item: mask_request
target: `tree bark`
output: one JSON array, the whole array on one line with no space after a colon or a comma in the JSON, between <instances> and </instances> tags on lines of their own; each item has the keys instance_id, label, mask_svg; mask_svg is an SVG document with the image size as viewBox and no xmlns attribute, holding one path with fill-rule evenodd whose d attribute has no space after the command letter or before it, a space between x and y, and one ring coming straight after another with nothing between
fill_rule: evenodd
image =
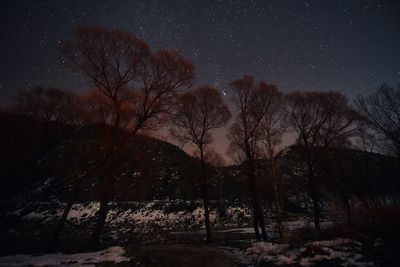
<instances>
[{"instance_id":1,"label":"tree bark","mask_svg":"<svg viewBox=\"0 0 400 267\"><path fill-rule=\"evenodd\" d=\"M320 233L320 205L319 201L316 187L315 183L315 179L313 169L313 165L311 161L309 154L308 156L307 166L308 168L308 181L310 192L311 197L313 205L313 212L314 226L316 231Z\"/></svg>"},{"instance_id":2,"label":"tree bark","mask_svg":"<svg viewBox=\"0 0 400 267\"><path fill-rule=\"evenodd\" d=\"M106 166L104 173L105 175L102 182L101 188L102 192L101 191L100 207L97 213L97 219L96 224L93 230L90 241L90 245L91 249L96 249L98 246L100 237L103 231L106 222L106 218L109 210L108 204L114 194L114 183L115 161L115 155L111 154L107 157L105 162Z\"/></svg>"},{"instance_id":3,"label":"tree bark","mask_svg":"<svg viewBox=\"0 0 400 267\"><path fill-rule=\"evenodd\" d=\"M56 251L61 233L64 226L65 222L72 207L75 199L75 193L74 195L67 203L67 204L64 209L63 213L58 222L54 231L52 239L50 242L48 249L49 252L53 252Z\"/></svg>"},{"instance_id":4,"label":"tree bark","mask_svg":"<svg viewBox=\"0 0 400 267\"><path fill-rule=\"evenodd\" d=\"M264 215L260 205L258 207L259 213L259 217L261 232L261 236L264 241L268 240L267 239L267 235L265 227L265 224ZM259 203L258 199L257 202L258 203Z\"/></svg>"},{"instance_id":5,"label":"tree bark","mask_svg":"<svg viewBox=\"0 0 400 267\"><path fill-rule=\"evenodd\" d=\"M212 236L211 227L209 213L210 215L209 202L207 198L208 197L204 197L203 201L204 207L205 220L206 234L206 243L211 243L212 239Z\"/></svg>"},{"instance_id":6,"label":"tree bark","mask_svg":"<svg viewBox=\"0 0 400 267\"><path fill-rule=\"evenodd\" d=\"M210 212L208 196L208 187L207 183L206 166L204 158L204 152L202 148L200 147L201 168L203 198L204 214L206 233L206 243L211 243L212 239L211 225L210 222Z\"/></svg>"},{"instance_id":7,"label":"tree bark","mask_svg":"<svg viewBox=\"0 0 400 267\"><path fill-rule=\"evenodd\" d=\"M248 173L249 183L253 212L253 222L256 238L259 242L261 239L266 240L267 240L267 236L263 216L259 202L258 195L256 187L255 178L255 168L253 160L249 160L248 163ZM261 228L261 234L260 236L259 227Z\"/></svg>"},{"instance_id":8,"label":"tree bark","mask_svg":"<svg viewBox=\"0 0 400 267\"><path fill-rule=\"evenodd\" d=\"M92 235L90 241L90 248L94 250L98 248L98 247L100 236L104 228L107 215L109 209L108 204L109 201L108 198L103 198L100 202L100 206L99 210L97 214L97 221L92 233Z\"/></svg>"},{"instance_id":9,"label":"tree bark","mask_svg":"<svg viewBox=\"0 0 400 267\"><path fill-rule=\"evenodd\" d=\"M272 154L271 161L271 175L273 186L273 187L275 202L276 211L279 234L280 239L284 238L283 237L283 221L281 201L279 195L277 183L277 182L276 162Z\"/></svg>"}]
</instances>

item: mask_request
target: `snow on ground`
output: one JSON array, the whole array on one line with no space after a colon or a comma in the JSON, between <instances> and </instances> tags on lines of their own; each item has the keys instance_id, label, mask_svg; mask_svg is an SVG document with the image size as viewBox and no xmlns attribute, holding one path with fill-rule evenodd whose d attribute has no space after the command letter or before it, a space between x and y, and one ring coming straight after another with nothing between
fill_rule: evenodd
<instances>
[{"instance_id":1,"label":"snow on ground","mask_svg":"<svg viewBox=\"0 0 400 267\"><path fill-rule=\"evenodd\" d=\"M300 248L293 248L291 249L289 244L280 244L265 242L260 242L254 243L245 250L241 260L242 262L251 263L258 266L260 262L268 262L278 266L312 266L320 262L329 261L339 262L341 266L373 266L372 262L363 261L362 256L359 252L361 250L362 244L351 239L336 239L332 240L314 241L306 244Z\"/></svg>"},{"instance_id":2,"label":"snow on ground","mask_svg":"<svg viewBox=\"0 0 400 267\"><path fill-rule=\"evenodd\" d=\"M283 223L285 229L292 231L298 230L298 229L311 227L307 221L305 220L298 220L294 221L288 221ZM239 227L235 228L226 229L218 230L214 230L214 232L219 233L227 233L250 234L254 234L254 227ZM171 232L171 234L178 235L204 234L205 234L205 229L199 229L201 230L179 231ZM266 229L269 234L273 234L274 232L277 228L276 223L273 222L266 225ZM320 225L322 229L325 229L333 226L333 222L321 222Z\"/></svg>"},{"instance_id":3,"label":"snow on ground","mask_svg":"<svg viewBox=\"0 0 400 267\"><path fill-rule=\"evenodd\" d=\"M96 212L98 211L100 207L100 203L98 202L87 202L89 203L85 203L75 204L73 205L69 214L68 215L68 219L71 220L80 220L95 216Z\"/></svg>"},{"instance_id":4,"label":"snow on ground","mask_svg":"<svg viewBox=\"0 0 400 267\"><path fill-rule=\"evenodd\" d=\"M146 202L110 202L107 218L106 228L102 237L102 241L109 245L120 245L135 240L143 244L160 243L167 241L173 236L179 239L183 236L196 236L204 234L204 212L201 201L186 201L180 200L166 201L155 200ZM52 229L63 212L66 204L58 201L49 201L47 202L28 202L22 207L16 207L8 213L9 219L17 221L23 220L25 223L17 224L15 228L10 228L5 235L11 238L16 235L30 237L33 230L37 236L48 234L48 229ZM222 217L217 209L213 209L210 215L210 220L214 231L223 234L254 234L254 229L250 226L252 221L251 210L246 206L239 203L225 203L225 211ZM99 208L99 202L94 201L74 204L67 218L63 234L67 235L71 234L87 236ZM285 229L290 231L311 226L306 220L289 221L284 223ZM268 220L267 231L270 238L277 238L277 228L275 222ZM329 227L332 223L321 223L322 227Z\"/></svg>"},{"instance_id":5,"label":"snow on ground","mask_svg":"<svg viewBox=\"0 0 400 267\"><path fill-rule=\"evenodd\" d=\"M204 213L201 201L186 201L180 200L166 201L155 200L147 202L110 202L105 233L102 237L107 244L122 244L133 239L137 239L146 244L167 240L170 232L185 231L204 229ZM15 205L13 210L8 210L4 217L11 221L19 221L24 222L11 227L4 236L11 239L14 235L32 237L32 230L39 235L47 235L48 230L53 229L67 204L55 200L43 202L28 202L21 206ZM71 233L79 235L86 235L100 206L98 201L75 203L68 215L63 233L67 235ZM225 216L221 217L216 209L211 212L210 217L213 229L223 229L236 228L249 225L251 221L251 212L246 206L236 203L230 205L226 203L226 209Z\"/></svg>"},{"instance_id":6,"label":"snow on ground","mask_svg":"<svg viewBox=\"0 0 400 267\"><path fill-rule=\"evenodd\" d=\"M87 266L95 266L96 263L105 262L112 262L116 263L130 261L130 259L124 256L123 256L125 252L124 248L117 246L100 251L86 253L72 254L64 254L58 253L38 255L28 255L22 254L14 255L10 256L0 257L0 266L69 266L73 265L78 266L82 265Z\"/></svg>"},{"instance_id":7,"label":"snow on ground","mask_svg":"<svg viewBox=\"0 0 400 267\"><path fill-rule=\"evenodd\" d=\"M122 203L128 207L124 208L114 203L110 203L110 209L107 217L107 221L112 224L123 224L130 223L137 226L142 225L155 224L168 229L172 226L187 226L192 226L197 227L203 225L204 217L204 211L201 204L189 211L177 208L171 211L166 210L171 203L154 200L146 203L135 202L131 202ZM59 202L31 202L25 206L9 213L12 217L18 217L24 220L30 220L46 222L50 222L58 219L61 215L66 204ZM241 225L246 220L251 220L251 214L249 209L241 207L228 207L226 212L227 218L223 223L216 210L211 211L210 218L212 224L226 228L230 226L236 227ZM67 220L79 223L94 217L99 209L99 202L94 202L78 203L73 205L71 210L68 215ZM182 205L189 205L187 202ZM217 225L222 223L224 225Z\"/></svg>"}]
</instances>

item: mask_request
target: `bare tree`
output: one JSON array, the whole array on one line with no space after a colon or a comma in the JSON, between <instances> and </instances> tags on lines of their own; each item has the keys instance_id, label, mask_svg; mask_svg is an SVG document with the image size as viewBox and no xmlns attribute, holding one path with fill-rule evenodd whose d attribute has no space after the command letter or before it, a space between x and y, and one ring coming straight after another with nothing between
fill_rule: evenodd
<instances>
[{"instance_id":1,"label":"bare tree","mask_svg":"<svg viewBox=\"0 0 400 267\"><path fill-rule=\"evenodd\" d=\"M371 159L379 141L376 132L372 129L368 127L370 125L364 125L359 128L356 134L357 139L356 143L358 146L364 153L363 157L364 161L363 167L361 172L365 182L365 184L369 198L374 202L376 202L376 197L373 193L373 186L371 185L372 181L370 175L370 171Z\"/></svg>"},{"instance_id":2,"label":"bare tree","mask_svg":"<svg viewBox=\"0 0 400 267\"><path fill-rule=\"evenodd\" d=\"M278 181L278 172L276 156L280 151L280 145L282 142L282 136L287 129L285 99L283 93L282 94L275 85L267 86L266 93L269 99L266 103L266 111L261 123L262 131L262 142L265 147L264 152L265 158L271 163L269 171L272 183L272 189L274 196L274 200L280 237L283 238L283 210L282 199L280 195L280 183Z\"/></svg>"},{"instance_id":3,"label":"bare tree","mask_svg":"<svg viewBox=\"0 0 400 267\"><path fill-rule=\"evenodd\" d=\"M231 116L229 109L224 104L220 92L215 88L209 86L205 86L193 91L188 92L178 97L176 113L172 120L176 128L171 130L172 135L182 143L190 143L196 146L201 162L201 171L202 187L205 221L207 237L206 236L207 243L210 243L212 236L209 216L210 212L208 196L208 179L206 171L207 166L206 159L206 147L213 142L212 137L211 130L222 127L227 123Z\"/></svg>"},{"instance_id":4,"label":"bare tree","mask_svg":"<svg viewBox=\"0 0 400 267\"><path fill-rule=\"evenodd\" d=\"M19 91L15 100L15 103L12 108L15 112L29 116L40 122L45 126L42 134L41 135L41 145L30 162L25 167L25 168L36 163L43 155L53 147L69 137L71 137L70 131L58 131L58 127L51 127L48 125L55 123L60 123L79 124L77 108L78 96L75 95L56 88L51 88L35 87L32 89ZM53 248L60 234L62 226L66 218L61 221L56 228L51 248ZM72 207L72 203L68 210Z\"/></svg>"},{"instance_id":5,"label":"bare tree","mask_svg":"<svg viewBox=\"0 0 400 267\"><path fill-rule=\"evenodd\" d=\"M217 152L214 149L210 148L206 148L205 152L204 153L204 157L205 161L207 164L216 168L220 168L221 167L226 166L226 160ZM225 209L223 207L223 198L222 200L223 192L223 175L221 175L221 173L217 171L213 175L217 183L218 188L218 192L219 204L218 209L219 215L226 215Z\"/></svg>"},{"instance_id":6,"label":"bare tree","mask_svg":"<svg viewBox=\"0 0 400 267\"><path fill-rule=\"evenodd\" d=\"M78 95L55 88L46 88L37 86L31 89L18 91L17 95L11 108L11 111L28 116L39 122L36 128L38 131L38 145L30 159L24 162L22 169L29 169L38 164L45 155L53 148L65 140L72 137L74 134L75 127L81 123L77 110L78 102Z\"/></svg>"},{"instance_id":7,"label":"bare tree","mask_svg":"<svg viewBox=\"0 0 400 267\"><path fill-rule=\"evenodd\" d=\"M60 46L64 63L85 76L94 88L94 92L90 93L89 102L86 106L87 115L92 111L93 121L101 120L108 125L105 129L106 150L101 168L102 182L101 180L102 194L100 201L100 208L97 215L97 221L90 240L93 246L97 245L108 211L108 202L113 198L113 188L115 181L115 171L117 163L126 143L130 141L140 130L150 130L160 127L163 121L173 108L173 101L178 89L189 88L194 78L193 65L179 54L173 51L151 52L147 44L132 33L99 27L81 27L76 29L71 39L63 42ZM101 110L101 114L96 113ZM90 116L85 118L90 120Z\"/></svg>"},{"instance_id":8,"label":"bare tree","mask_svg":"<svg viewBox=\"0 0 400 267\"><path fill-rule=\"evenodd\" d=\"M27 90L22 90L18 92L12 109L16 112L32 117L37 120L45 123L55 121L65 123L76 123L78 119L76 109L77 96L71 93L55 88L34 87L33 89Z\"/></svg>"},{"instance_id":9,"label":"bare tree","mask_svg":"<svg viewBox=\"0 0 400 267\"><path fill-rule=\"evenodd\" d=\"M80 95L80 104L77 108L81 118L84 124L93 124L108 125L112 123L113 115L113 110L112 103L109 98L99 91L95 89Z\"/></svg>"},{"instance_id":10,"label":"bare tree","mask_svg":"<svg viewBox=\"0 0 400 267\"><path fill-rule=\"evenodd\" d=\"M400 158L400 87L396 89L387 85L383 84L373 92L366 96L359 96L355 102L358 110L367 122L380 134L385 137L381 140L385 141L380 143L381 149L386 150L388 153Z\"/></svg>"},{"instance_id":11,"label":"bare tree","mask_svg":"<svg viewBox=\"0 0 400 267\"><path fill-rule=\"evenodd\" d=\"M297 91L289 94L288 99L289 116L290 124L297 134L299 144L303 148L307 170L308 187L313 206L314 223L316 231L320 231L320 200L315 173L315 167L317 160L315 149L319 147L324 147L324 148L343 145L358 127L358 118L348 103L347 99L343 94L334 91L328 92L301 92Z\"/></svg>"},{"instance_id":12,"label":"bare tree","mask_svg":"<svg viewBox=\"0 0 400 267\"><path fill-rule=\"evenodd\" d=\"M260 145L262 138L262 123L268 110L268 104L271 100L269 93L271 86L263 82L256 84L254 77L246 75L242 78L231 83L231 87L233 92L233 101L238 111L235 121L229 130L228 138L230 141L230 145L229 149L233 158L239 162L245 162L247 167L247 175L253 213L253 224L257 240L263 239L267 239L265 228L264 218L258 195L255 172L256 170L256 160L260 158L262 149ZM260 236L259 226L261 229L261 234Z\"/></svg>"}]
</instances>

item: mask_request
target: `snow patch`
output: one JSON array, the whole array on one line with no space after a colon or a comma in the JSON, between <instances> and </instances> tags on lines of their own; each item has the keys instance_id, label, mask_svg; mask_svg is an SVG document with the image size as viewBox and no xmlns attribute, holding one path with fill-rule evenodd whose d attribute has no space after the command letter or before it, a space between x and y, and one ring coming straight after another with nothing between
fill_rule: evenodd
<instances>
[{"instance_id":1,"label":"snow patch","mask_svg":"<svg viewBox=\"0 0 400 267\"><path fill-rule=\"evenodd\" d=\"M93 266L97 263L104 262L112 262L116 263L130 261L130 259L124 256L125 251L123 247L116 246L100 251L86 253L72 254L64 254L58 253L38 255L30 255L22 254L14 255L10 256L0 257L0 266L72 266L70 265L78 266L82 265L87 266Z\"/></svg>"},{"instance_id":2,"label":"snow patch","mask_svg":"<svg viewBox=\"0 0 400 267\"><path fill-rule=\"evenodd\" d=\"M290 249L289 244L278 244L266 242L261 242L253 243L250 247L245 250L245 254L249 260L248 261L258 266L260 262L268 262L278 266L285 266L289 265L302 266L312 266L316 263L323 261L339 261L342 266L373 266L373 262L367 262L362 260L362 255L358 253L362 246L361 243L351 239L335 239L333 240L326 240L310 242L306 244L300 249Z\"/></svg>"}]
</instances>

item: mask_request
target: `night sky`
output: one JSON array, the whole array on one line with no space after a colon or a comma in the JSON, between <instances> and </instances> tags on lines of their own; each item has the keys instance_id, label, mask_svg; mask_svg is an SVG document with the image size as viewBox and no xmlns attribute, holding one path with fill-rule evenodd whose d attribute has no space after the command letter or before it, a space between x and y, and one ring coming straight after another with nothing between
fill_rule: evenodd
<instances>
[{"instance_id":1,"label":"night sky","mask_svg":"<svg viewBox=\"0 0 400 267\"><path fill-rule=\"evenodd\" d=\"M141 1L113 0L64 1L15 0L1 2L0 77L0 96L4 105L17 89L28 88L38 85L56 87L77 92L85 90L89 85L80 76L73 73L60 64L57 47L58 42L69 37L72 29L80 25L98 25L117 28L132 32L145 40L155 49L175 49L193 61L196 68L196 84L209 84L217 86L226 96L226 101L230 99L228 87L229 82L247 73L276 85L284 91L300 90L340 90L352 97L358 94L367 92L383 82L396 86L400 80L400 1L345 0L339 1L274 0L268 1L223 0L217 1L200 0L196 1L159 1L147 0Z\"/></svg>"}]
</instances>

